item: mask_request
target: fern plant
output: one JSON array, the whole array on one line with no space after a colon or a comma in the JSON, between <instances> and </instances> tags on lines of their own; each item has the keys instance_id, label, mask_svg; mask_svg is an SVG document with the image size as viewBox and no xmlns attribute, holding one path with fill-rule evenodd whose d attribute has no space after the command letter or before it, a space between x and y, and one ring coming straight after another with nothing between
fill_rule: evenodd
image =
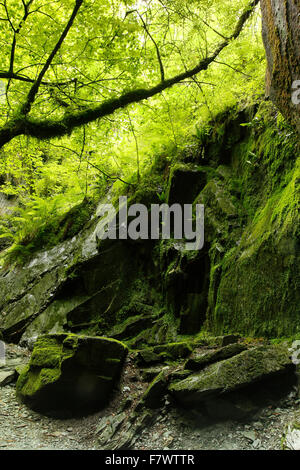
<instances>
[{"instance_id":1,"label":"fern plant","mask_svg":"<svg viewBox=\"0 0 300 470\"><path fill-rule=\"evenodd\" d=\"M24 263L32 253L43 246L51 245L51 238L59 227L59 219L62 212L61 208L62 204L62 197L57 197L49 199L43 199L38 197L34 197L22 207L18 207L13 214L7 217L6 224L0 225L0 238L10 238L13 244L4 252L4 256L6 264L11 264L15 262Z\"/></svg>"}]
</instances>

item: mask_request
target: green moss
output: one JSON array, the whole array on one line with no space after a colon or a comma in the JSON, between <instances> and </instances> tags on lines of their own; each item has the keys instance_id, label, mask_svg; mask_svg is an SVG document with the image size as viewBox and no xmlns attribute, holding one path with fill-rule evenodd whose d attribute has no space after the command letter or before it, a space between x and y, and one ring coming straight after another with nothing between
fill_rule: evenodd
<instances>
[{"instance_id":1,"label":"green moss","mask_svg":"<svg viewBox=\"0 0 300 470\"><path fill-rule=\"evenodd\" d=\"M213 364L203 371L198 373L193 374L181 381L176 382L169 387L170 392L181 392L185 393L196 392L204 396L209 395L210 391L219 392L231 391L261 379L271 374L282 371L291 364L287 350L278 346L261 346L240 353L232 358Z\"/></svg>"},{"instance_id":2,"label":"green moss","mask_svg":"<svg viewBox=\"0 0 300 470\"><path fill-rule=\"evenodd\" d=\"M214 201L214 195L206 197L206 240L211 242L210 255L211 264L208 300L208 318L206 327L216 334L238 331L244 334L263 336L275 336L296 334L299 330L300 301L299 294L299 242L299 158L294 159L299 153L299 144L296 134L284 121L271 103L262 102L254 118L244 125L244 137L230 148L230 164L231 172L221 166L219 170L221 180L215 180L215 188L225 187L225 191L233 196L231 200L237 212L236 220L226 222L226 215L218 215L218 207Z\"/></svg>"},{"instance_id":3,"label":"green moss","mask_svg":"<svg viewBox=\"0 0 300 470\"><path fill-rule=\"evenodd\" d=\"M54 368L58 368L60 367L61 359L61 350L57 350L57 348L49 348L45 349L39 348L34 350L32 354L30 364L31 362L31 366L39 367Z\"/></svg>"},{"instance_id":4,"label":"green moss","mask_svg":"<svg viewBox=\"0 0 300 470\"><path fill-rule=\"evenodd\" d=\"M122 343L113 339L88 337L71 334L58 334L54 335L48 335L38 338L28 365L21 373L18 379L16 389L19 398L34 409L62 409L60 410L92 406L97 403L100 407L105 405L116 379L120 373L122 364L127 352L126 346ZM90 392L81 393L82 385L86 380L90 385Z\"/></svg>"}]
</instances>

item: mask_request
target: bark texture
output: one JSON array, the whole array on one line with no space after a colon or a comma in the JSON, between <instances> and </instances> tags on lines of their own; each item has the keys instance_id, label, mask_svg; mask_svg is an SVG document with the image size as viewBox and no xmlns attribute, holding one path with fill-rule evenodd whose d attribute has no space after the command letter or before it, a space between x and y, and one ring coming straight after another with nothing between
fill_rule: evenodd
<instances>
[{"instance_id":1,"label":"bark texture","mask_svg":"<svg viewBox=\"0 0 300 470\"><path fill-rule=\"evenodd\" d=\"M300 131L300 105L292 102L292 90L293 84L296 80L300 80L300 0L261 0L262 18L263 25L262 30L263 37L268 63L266 78L267 94L280 110L285 117ZM298 92L298 98L300 98L300 92Z\"/></svg>"}]
</instances>

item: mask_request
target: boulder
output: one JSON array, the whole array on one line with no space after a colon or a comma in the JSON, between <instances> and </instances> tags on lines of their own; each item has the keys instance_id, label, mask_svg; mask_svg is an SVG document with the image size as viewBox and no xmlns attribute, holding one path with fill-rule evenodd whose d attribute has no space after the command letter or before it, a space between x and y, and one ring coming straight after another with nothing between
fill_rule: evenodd
<instances>
[{"instance_id":1,"label":"boulder","mask_svg":"<svg viewBox=\"0 0 300 470\"><path fill-rule=\"evenodd\" d=\"M36 343L28 366L21 373L17 382L17 396L24 402L33 409L46 412L54 412L62 415L66 412L71 412L79 415L91 410L101 409L108 403L115 384L119 377L124 359L127 353L127 347L119 341L101 337L80 336L73 334L53 334L39 337Z\"/></svg>"},{"instance_id":2,"label":"boulder","mask_svg":"<svg viewBox=\"0 0 300 470\"><path fill-rule=\"evenodd\" d=\"M172 395L180 402L185 405L194 406L204 401L228 392L233 392L241 388L246 387L275 375L286 372L289 370L294 370L294 366L290 360L288 350L282 346L260 346L242 352L235 356L213 364L209 366L203 371L189 375L186 379L171 383L169 390Z\"/></svg>"}]
</instances>

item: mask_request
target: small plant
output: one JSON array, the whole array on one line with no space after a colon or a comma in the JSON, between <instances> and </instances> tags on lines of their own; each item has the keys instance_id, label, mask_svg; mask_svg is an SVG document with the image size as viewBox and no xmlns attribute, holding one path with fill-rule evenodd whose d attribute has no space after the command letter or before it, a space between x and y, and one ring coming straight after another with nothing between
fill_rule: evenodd
<instances>
[{"instance_id":1,"label":"small plant","mask_svg":"<svg viewBox=\"0 0 300 470\"><path fill-rule=\"evenodd\" d=\"M211 128L207 126L203 126L199 127L197 124L195 127L195 134L191 135L199 142L200 145L204 146L207 142L209 136L211 132Z\"/></svg>"},{"instance_id":2,"label":"small plant","mask_svg":"<svg viewBox=\"0 0 300 470\"><path fill-rule=\"evenodd\" d=\"M164 189L163 191L159 192L156 193L158 198L161 203L167 202L166 201L166 196L167 198L166 193Z\"/></svg>"}]
</instances>

